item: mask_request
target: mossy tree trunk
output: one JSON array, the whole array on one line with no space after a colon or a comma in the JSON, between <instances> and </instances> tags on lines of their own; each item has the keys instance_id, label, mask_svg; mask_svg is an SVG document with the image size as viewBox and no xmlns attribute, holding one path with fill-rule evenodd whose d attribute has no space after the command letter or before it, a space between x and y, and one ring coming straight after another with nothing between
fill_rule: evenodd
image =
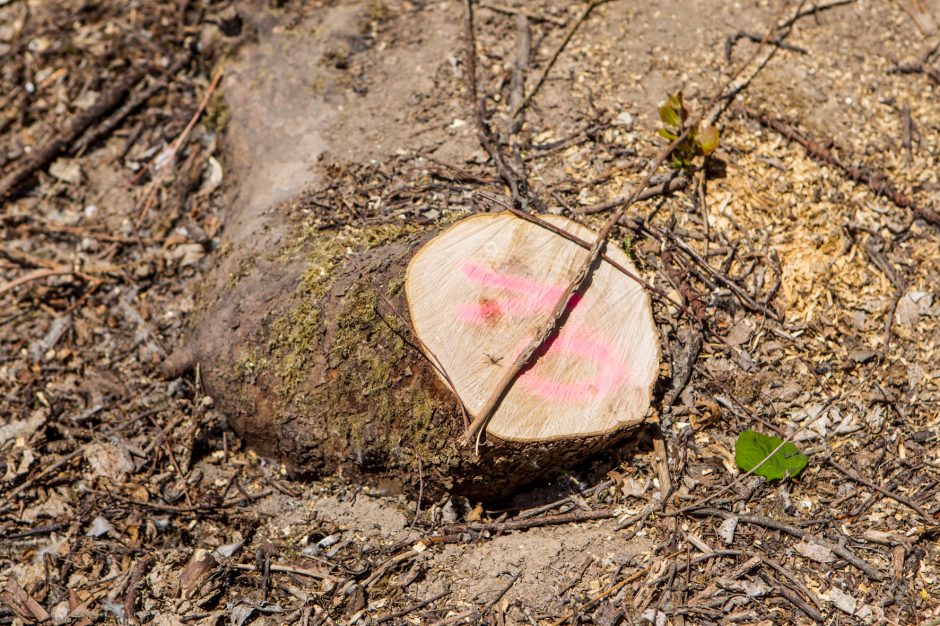
<instances>
[{"instance_id":1,"label":"mossy tree trunk","mask_svg":"<svg viewBox=\"0 0 940 626\"><path fill-rule=\"evenodd\" d=\"M439 231L440 227L383 225L314 233L306 242L291 238L278 254L255 258L254 266L209 291L190 338L165 365L172 376L198 364L204 385L239 434L260 453L282 460L292 471L306 475L333 473L362 482L398 480L406 491L415 491L421 480L430 496L448 490L481 499L503 498L521 485L571 467L629 435L630 429L573 440L526 443L501 441L492 437L479 449L461 442L466 423L454 394L414 343L403 286L406 268L415 251Z\"/></svg>"}]
</instances>

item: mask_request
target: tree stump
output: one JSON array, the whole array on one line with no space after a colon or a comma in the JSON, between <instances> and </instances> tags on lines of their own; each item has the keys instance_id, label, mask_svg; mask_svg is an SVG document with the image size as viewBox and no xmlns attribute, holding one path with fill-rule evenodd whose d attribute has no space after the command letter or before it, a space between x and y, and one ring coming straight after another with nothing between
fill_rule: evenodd
<instances>
[{"instance_id":1,"label":"tree stump","mask_svg":"<svg viewBox=\"0 0 940 626\"><path fill-rule=\"evenodd\" d=\"M450 490L481 499L502 498L523 484L573 466L629 435L645 418L658 368L658 343L648 296L641 285L604 260L594 269L589 287L572 301L563 326L516 381L489 422L480 449L462 442L466 424L458 396L471 420L493 391L503 372L549 318L552 309L588 252L581 246L532 222L505 213L472 215L445 228L383 225L318 234L308 247L304 271L297 277L269 276L288 295L268 304L259 324L245 331L246 309L255 305L221 298L187 344L168 364L170 374L199 362L206 387L229 418L231 425L261 452L283 460L294 471L307 474L334 472L359 480L392 479L414 489L423 481L426 494ZM582 240L594 240L590 229L564 218L546 215L546 219ZM608 257L635 273L627 254L610 246ZM237 341L226 340L218 330L231 325L240 333Z\"/></svg>"}]
</instances>

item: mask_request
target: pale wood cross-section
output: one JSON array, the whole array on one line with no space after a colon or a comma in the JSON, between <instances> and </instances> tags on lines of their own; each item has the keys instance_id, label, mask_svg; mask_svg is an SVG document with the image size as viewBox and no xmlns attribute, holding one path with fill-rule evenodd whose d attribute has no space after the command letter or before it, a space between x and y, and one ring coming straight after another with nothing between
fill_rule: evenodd
<instances>
[{"instance_id":1,"label":"pale wood cross-section","mask_svg":"<svg viewBox=\"0 0 940 626\"><path fill-rule=\"evenodd\" d=\"M440 363L471 416L480 412L504 373L550 317L553 308L588 255L588 251L564 237L508 213L475 215L458 222L421 247L407 268L405 288L412 322L432 361ZM561 331L517 379L486 426L488 435L507 441L535 442L604 434L640 423L646 415L659 364L659 344L648 295L641 285L605 261L600 261L582 298L576 297ZM542 218L583 240L592 241L597 237L591 230L564 217L546 215ZM636 274L633 264L619 247L610 245L606 255Z\"/></svg>"}]
</instances>

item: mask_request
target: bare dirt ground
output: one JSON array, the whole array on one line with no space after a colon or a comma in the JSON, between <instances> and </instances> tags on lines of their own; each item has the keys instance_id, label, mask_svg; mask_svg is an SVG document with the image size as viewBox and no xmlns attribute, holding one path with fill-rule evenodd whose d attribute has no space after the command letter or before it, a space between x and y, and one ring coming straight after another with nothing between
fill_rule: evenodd
<instances>
[{"instance_id":1,"label":"bare dirt ground","mask_svg":"<svg viewBox=\"0 0 940 626\"><path fill-rule=\"evenodd\" d=\"M532 40L524 93L548 70L516 133L505 133L520 26L502 5L475 6L477 85L504 157L528 184L516 197L599 227L608 212L590 212L632 186L665 142L657 134L657 105L680 88L692 107L702 108L725 78L756 51L776 52L718 120L722 145L683 189L633 205L617 235L653 284L703 314L694 321L660 300L653 303L663 346L663 369L650 421L662 425L665 455L646 437L507 502L426 501L390 486L362 488L336 477L299 481L234 437L196 373L173 381L159 376L159 364L184 341L210 268L263 284L255 265L233 263L241 247L280 240L225 218L231 206L290 202L291 228L338 229L351 220L435 220L512 205L510 192L477 136L468 90L463 2L268 3L250 2L97 3L0 0L0 230L0 587L0 621L177 623L834 624L940 624L940 324L940 258L935 210L940 203L939 2L843 2L819 11L798 2L602 3L579 23L585 4L525 3ZM799 479L770 483L735 468L734 439L746 427L794 439L811 460ZM770 27L801 8L805 11L781 45L760 42ZM553 54L576 24L574 35L552 64Z\"/></svg>"}]
</instances>

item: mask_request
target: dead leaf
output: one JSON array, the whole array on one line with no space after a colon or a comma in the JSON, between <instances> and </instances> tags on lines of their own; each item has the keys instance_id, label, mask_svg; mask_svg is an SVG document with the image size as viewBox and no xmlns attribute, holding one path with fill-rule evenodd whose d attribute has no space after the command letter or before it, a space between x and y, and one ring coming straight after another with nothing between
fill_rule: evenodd
<instances>
[{"instance_id":1,"label":"dead leaf","mask_svg":"<svg viewBox=\"0 0 940 626\"><path fill-rule=\"evenodd\" d=\"M115 482L123 482L129 472L135 468L127 451L110 442L92 442L84 449L84 456L89 465L93 477L106 477Z\"/></svg>"}]
</instances>

